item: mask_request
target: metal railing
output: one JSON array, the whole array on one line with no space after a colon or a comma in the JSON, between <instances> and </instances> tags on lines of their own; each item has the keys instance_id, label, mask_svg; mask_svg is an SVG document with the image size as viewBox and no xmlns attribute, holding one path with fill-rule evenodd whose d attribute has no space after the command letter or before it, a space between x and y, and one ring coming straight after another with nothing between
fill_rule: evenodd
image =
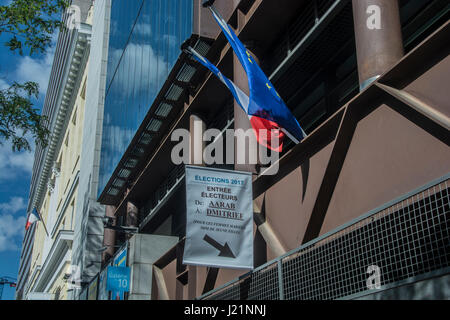
<instances>
[{"instance_id":1,"label":"metal railing","mask_svg":"<svg viewBox=\"0 0 450 320\"><path fill-rule=\"evenodd\" d=\"M276 259L239 278L232 281L198 298L209 300L324 300L354 297L370 294L407 283L440 275L450 273L450 235L449 182L450 174L442 178L370 212ZM369 276L368 269L371 265L380 269L380 283L378 288L369 288L367 282Z\"/></svg>"}]
</instances>

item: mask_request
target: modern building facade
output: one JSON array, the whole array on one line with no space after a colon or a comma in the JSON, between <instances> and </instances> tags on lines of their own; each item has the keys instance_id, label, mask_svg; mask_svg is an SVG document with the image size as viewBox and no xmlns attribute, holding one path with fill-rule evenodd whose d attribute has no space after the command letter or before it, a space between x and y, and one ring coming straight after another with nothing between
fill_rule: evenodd
<instances>
[{"instance_id":1,"label":"modern building facade","mask_svg":"<svg viewBox=\"0 0 450 320\"><path fill-rule=\"evenodd\" d=\"M191 141L198 139L192 128L193 120L201 120L203 129L249 128L248 120L225 87L212 75L180 51L162 84L158 81L157 94L147 101L144 120L134 119L140 126L120 156L107 171L112 173L99 187L99 201L104 204L116 227L137 228L138 234L132 236L113 231L107 246L128 248L128 264L132 269L131 299L308 299L424 297L423 285L432 288L427 294L431 298L448 297L449 266L448 229L449 113L448 94L444 86L448 73L449 4L440 0L364 1L327 1L217 0L214 4L254 55L309 136L300 144L287 146L281 155L279 173L274 176L259 175L258 167L234 165L234 169L254 172L254 271L185 266L182 262L186 222L184 167L171 162L172 134L178 128L191 129ZM188 37L191 45L219 67L223 72L245 91L247 83L246 75L207 9L201 8L200 1L194 1L192 34ZM380 287L373 288L367 285L373 267L380 272ZM109 256L103 258L105 267L114 259L116 249L111 249ZM146 256L135 259L137 250ZM108 94L115 94L112 85Z\"/></svg>"},{"instance_id":2,"label":"modern building facade","mask_svg":"<svg viewBox=\"0 0 450 320\"><path fill-rule=\"evenodd\" d=\"M158 1L153 0L131 1L112 1L111 14L111 25L109 43L104 120L101 158L99 192L103 191L109 179L132 139L137 129L148 112L152 102L156 97L165 81L178 57L181 43L192 34L193 8L193 0L180 0ZM159 130L160 122L155 122L155 131Z\"/></svg>"},{"instance_id":3,"label":"modern building facade","mask_svg":"<svg viewBox=\"0 0 450 320\"><path fill-rule=\"evenodd\" d=\"M177 1L165 1L146 0L132 2L126 1L112 1L111 10L106 89L98 190L103 191L140 125L147 114L178 57L180 44L191 35L193 23L193 1L189 0ZM160 117L152 122L150 131L158 132L162 126L164 117L170 112L171 106L167 104L156 110ZM107 230L105 234L106 255L112 256L114 241L115 233ZM113 194L116 190L125 186L125 180L118 180L111 186L107 186ZM120 173L123 177L127 177L128 170L124 170ZM150 143L153 137L147 137L145 142ZM178 89L173 94L179 95ZM137 151L137 157L142 155Z\"/></svg>"},{"instance_id":4,"label":"modern building facade","mask_svg":"<svg viewBox=\"0 0 450 320\"><path fill-rule=\"evenodd\" d=\"M72 245L74 237L75 222L78 209L78 185L80 173L80 161L85 113L88 60L90 50L92 14L92 1L72 1L72 5L62 17L67 26L59 35L47 93L42 113L49 119L50 138L48 147L37 146L28 206L28 213L35 208L41 213L43 222L35 223L26 233L24 239L16 295L16 299L67 299L68 293L67 274L70 274Z\"/></svg>"}]
</instances>

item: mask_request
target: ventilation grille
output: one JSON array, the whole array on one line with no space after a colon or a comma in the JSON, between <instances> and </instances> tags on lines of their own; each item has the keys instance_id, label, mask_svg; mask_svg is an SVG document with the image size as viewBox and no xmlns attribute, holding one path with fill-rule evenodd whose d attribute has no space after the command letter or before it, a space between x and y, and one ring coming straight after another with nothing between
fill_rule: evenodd
<instances>
[{"instance_id":1,"label":"ventilation grille","mask_svg":"<svg viewBox=\"0 0 450 320\"><path fill-rule=\"evenodd\" d=\"M282 298L292 300L325 300L343 298L358 294L362 295L370 293L367 284L369 266L379 266L381 286L389 287L399 285L403 280L413 281L418 278L426 278L433 274L448 273L450 262L450 238L449 179L404 199L382 210L364 217L331 235L301 247L296 252L263 267L225 287L204 295L205 299L238 299L269 300Z\"/></svg>"},{"instance_id":2,"label":"ventilation grille","mask_svg":"<svg viewBox=\"0 0 450 320\"><path fill-rule=\"evenodd\" d=\"M208 297L208 300L279 300L280 298L279 294L278 279L279 274L278 273L277 263L275 263L258 272L251 274L240 282L236 283L212 296Z\"/></svg>"}]
</instances>

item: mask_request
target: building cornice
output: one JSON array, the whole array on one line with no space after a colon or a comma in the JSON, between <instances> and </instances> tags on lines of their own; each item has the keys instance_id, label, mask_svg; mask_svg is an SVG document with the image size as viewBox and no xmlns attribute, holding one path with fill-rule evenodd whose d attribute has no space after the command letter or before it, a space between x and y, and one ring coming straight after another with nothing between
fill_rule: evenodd
<instances>
[{"instance_id":1,"label":"building cornice","mask_svg":"<svg viewBox=\"0 0 450 320\"><path fill-rule=\"evenodd\" d=\"M57 94L56 107L56 115L53 121L50 125L50 131L51 133L48 146L45 150L44 160L40 167L41 169L38 174L37 187L34 192L30 195L30 205L29 210L40 207L51 175L55 160L61 145L65 131L69 122L68 116L71 112L77 98L84 72L89 57L92 26L82 23L78 29L72 30L73 34L71 42L69 46L69 53L67 61L65 63L65 68L60 88Z\"/></svg>"},{"instance_id":2,"label":"building cornice","mask_svg":"<svg viewBox=\"0 0 450 320\"><path fill-rule=\"evenodd\" d=\"M74 235L73 231L60 231L57 236L54 242L46 259L41 268L39 275L36 280L32 288L32 292L43 292L48 285L50 281L54 276L54 270L57 269L61 262L64 258L71 247L73 240Z\"/></svg>"}]
</instances>

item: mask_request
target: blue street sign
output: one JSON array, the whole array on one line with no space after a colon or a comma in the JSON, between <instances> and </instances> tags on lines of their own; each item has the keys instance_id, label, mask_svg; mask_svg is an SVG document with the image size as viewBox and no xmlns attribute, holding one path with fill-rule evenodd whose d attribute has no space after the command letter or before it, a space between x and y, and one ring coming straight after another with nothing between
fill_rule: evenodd
<instances>
[{"instance_id":1,"label":"blue street sign","mask_svg":"<svg viewBox=\"0 0 450 320\"><path fill-rule=\"evenodd\" d=\"M127 261L127 246L124 247L115 257L113 262L113 266L122 267L126 267ZM112 291L111 294L111 300L124 300L124 292L122 291L117 291L119 292Z\"/></svg>"},{"instance_id":2,"label":"blue street sign","mask_svg":"<svg viewBox=\"0 0 450 320\"><path fill-rule=\"evenodd\" d=\"M107 273L107 290L115 292L129 292L130 282L130 267L121 267L109 266Z\"/></svg>"}]
</instances>

